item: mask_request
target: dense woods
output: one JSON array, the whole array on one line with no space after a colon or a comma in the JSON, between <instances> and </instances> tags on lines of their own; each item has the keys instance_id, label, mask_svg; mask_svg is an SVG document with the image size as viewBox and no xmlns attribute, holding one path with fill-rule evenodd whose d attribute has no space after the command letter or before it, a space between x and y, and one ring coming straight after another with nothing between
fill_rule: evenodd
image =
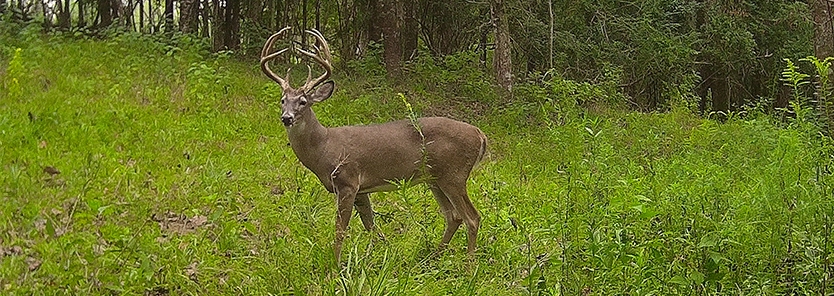
<instances>
[{"instance_id":1,"label":"dense woods","mask_svg":"<svg viewBox=\"0 0 834 296\"><path fill-rule=\"evenodd\" d=\"M778 79L786 57L795 60L817 53L821 57L830 56L834 42L830 12L826 1L701 1L655 0L651 1L541 0L438 1L434 0L341 0L337 1L303 0L280 1L160 0L5 0L0 2L7 23L40 23L45 31L65 31L96 35L117 31L134 31L149 34L191 34L209 39L212 50L232 50L245 55L254 54L268 35L285 26L292 26L297 33L310 27L323 32L333 44L337 56L344 62L379 54L389 76L396 76L409 69L409 61L423 54L436 58L453 55L476 55L485 69L491 69L498 85L510 91L513 82L542 81L554 76L581 81L613 80L628 96L627 103L638 110L652 110L668 106L669 100L684 99L698 105L701 111L736 110L761 98L771 98L775 107L786 106L789 93Z\"/></svg>"}]
</instances>

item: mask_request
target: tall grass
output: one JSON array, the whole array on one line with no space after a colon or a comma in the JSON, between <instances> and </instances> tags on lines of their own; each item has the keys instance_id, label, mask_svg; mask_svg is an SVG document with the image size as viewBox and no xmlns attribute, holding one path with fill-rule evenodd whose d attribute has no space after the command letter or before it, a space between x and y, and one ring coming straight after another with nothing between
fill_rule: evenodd
<instances>
[{"instance_id":1,"label":"tall grass","mask_svg":"<svg viewBox=\"0 0 834 296\"><path fill-rule=\"evenodd\" d=\"M209 55L196 42L185 37L169 43L125 33L103 41L31 36L0 37L0 81L18 81L17 87L7 82L0 91L0 281L2 294L300 294L430 294L653 295L754 294L825 294L834 292L831 281L832 259L831 142L803 119L776 120L762 112L742 118L732 115L723 123L694 115L683 107L667 113L633 113L615 107L623 98L610 85L579 83L555 78L542 84L521 86L510 100L481 84L455 80L456 75L480 77L467 56L418 61L401 83L388 85L380 78L337 72L335 95L315 110L325 125L361 124L407 118L410 114L396 93L404 93L416 113L460 117L482 128L490 139L490 155L468 184L472 200L483 216L478 251L473 261L466 260L464 235L457 234L446 252L434 253L444 225L428 189L419 186L372 196L383 241L353 225L345 242L344 262L338 269L333 266L334 197L294 157L280 123L279 90L260 74L255 61L227 54ZM430 75L438 70L442 81L437 85ZM364 71L358 63L352 73Z\"/></svg>"}]
</instances>

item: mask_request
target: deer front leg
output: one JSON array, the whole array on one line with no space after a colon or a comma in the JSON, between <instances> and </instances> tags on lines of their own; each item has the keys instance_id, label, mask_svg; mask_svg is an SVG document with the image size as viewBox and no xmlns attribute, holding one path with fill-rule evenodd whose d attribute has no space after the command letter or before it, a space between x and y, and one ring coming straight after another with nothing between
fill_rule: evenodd
<instances>
[{"instance_id":1,"label":"deer front leg","mask_svg":"<svg viewBox=\"0 0 834 296\"><path fill-rule=\"evenodd\" d=\"M335 259L338 265L340 258L342 243L345 236L352 212L354 203L356 198L357 189L352 188L348 186L342 186L337 191L337 204L336 227L334 246Z\"/></svg>"}]
</instances>

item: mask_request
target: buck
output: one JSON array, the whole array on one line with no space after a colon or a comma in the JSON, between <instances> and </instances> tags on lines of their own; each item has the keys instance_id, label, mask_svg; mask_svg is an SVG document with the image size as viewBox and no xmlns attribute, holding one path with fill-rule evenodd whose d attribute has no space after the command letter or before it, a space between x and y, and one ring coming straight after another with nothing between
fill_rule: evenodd
<instances>
[{"instance_id":1,"label":"buck","mask_svg":"<svg viewBox=\"0 0 834 296\"><path fill-rule=\"evenodd\" d=\"M307 30L318 42L309 50L300 49L296 50L324 67L324 74L312 80L309 64L306 84L294 89L290 84L290 67L285 78L281 78L270 69L269 62L291 48L273 51L273 44L289 27L272 35L266 42L261 53L260 64L263 72L283 88L281 103L282 112L281 120L286 129L291 148L302 164L316 175L327 191L336 194L337 210L333 250L336 262L340 262L341 247L354 206L366 230L375 231L373 212L369 197L369 193L394 190L396 182L427 183L445 219L445 230L438 248L445 248L461 224L465 223L467 230L467 251L470 256L474 254L481 217L467 195L467 179L485 153L487 139L483 132L470 124L442 117L431 117L361 126L324 127L316 118L312 106L329 98L334 92L334 82L328 80L333 70L329 46L322 34L315 30Z\"/></svg>"}]
</instances>

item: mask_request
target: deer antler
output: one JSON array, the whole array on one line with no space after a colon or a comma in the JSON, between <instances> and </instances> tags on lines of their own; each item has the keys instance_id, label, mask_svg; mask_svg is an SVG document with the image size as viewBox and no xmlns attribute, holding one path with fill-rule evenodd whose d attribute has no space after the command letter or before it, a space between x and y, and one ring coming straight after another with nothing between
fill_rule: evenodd
<instances>
[{"instance_id":1,"label":"deer antler","mask_svg":"<svg viewBox=\"0 0 834 296\"><path fill-rule=\"evenodd\" d=\"M314 88L329 78L333 70L331 63L332 58L329 46L323 35L315 29L307 30L305 32L314 36L317 40L317 46L314 46L315 50L315 53L301 49L298 49L299 52L311 58L324 67L325 71L323 74L314 80L311 80L311 70L308 65L308 75L307 80L302 88L305 92Z\"/></svg>"},{"instance_id":2,"label":"deer antler","mask_svg":"<svg viewBox=\"0 0 834 296\"><path fill-rule=\"evenodd\" d=\"M290 69L287 70L286 78L282 79L269 68L268 62L274 59L283 53L290 49L289 48L285 48L275 52L269 53L272 49L274 42L281 36L283 32L288 31L291 27L286 27L269 37L264 46L261 53L260 63L262 71L269 77L276 82L280 84L283 89L289 89L290 87L289 79Z\"/></svg>"}]
</instances>

